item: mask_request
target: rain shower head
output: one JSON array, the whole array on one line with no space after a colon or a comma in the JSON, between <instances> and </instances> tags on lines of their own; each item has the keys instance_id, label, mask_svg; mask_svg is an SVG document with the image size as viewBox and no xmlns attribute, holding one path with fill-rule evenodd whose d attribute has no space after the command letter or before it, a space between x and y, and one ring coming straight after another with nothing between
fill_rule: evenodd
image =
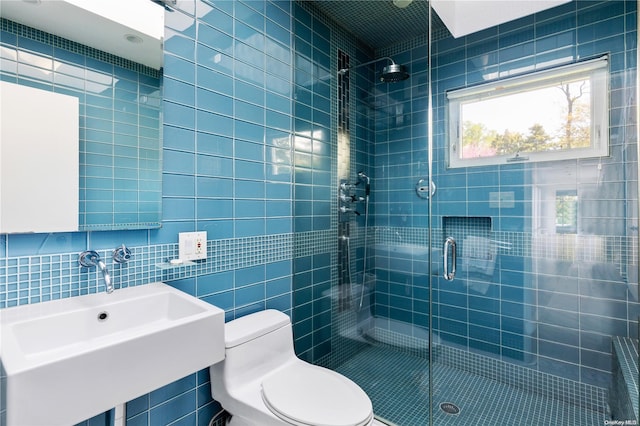
<instances>
[{"instance_id":1,"label":"rain shower head","mask_svg":"<svg viewBox=\"0 0 640 426\"><path fill-rule=\"evenodd\" d=\"M377 59L359 64L353 67L345 68L339 70L337 75L343 75L351 70L383 60L387 60L391 63L384 67L380 76L380 81L389 83L402 81L406 79L410 76L406 69L405 65L396 64L391 58L387 57L382 57Z\"/></svg>"},{"instance_id":2,"label":"rain shower head","mask_svg":"<svg viewBox=\"0 0 640 426\"><path fill-rule=\"evenodd\" d=\"M409 78L409 74L406 70L406 67L403 65L393 63L385 67L384 67L380 76L380 81L390 83L402 81Z\"/></svg>"}]
</instances>

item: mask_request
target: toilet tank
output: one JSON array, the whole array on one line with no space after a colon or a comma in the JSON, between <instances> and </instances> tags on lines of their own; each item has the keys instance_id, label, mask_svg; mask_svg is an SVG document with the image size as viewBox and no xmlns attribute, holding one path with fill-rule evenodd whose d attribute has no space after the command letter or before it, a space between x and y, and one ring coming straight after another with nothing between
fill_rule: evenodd
<instances>
[{"instance_id":1,"label":"toilet tank","mask_svg":"<svg viewBox=\"0 0 640 426\"><path fill-rule=\"evenodd\" d=\"M287 315L277 310L265 310L248 315L229 322L225 326L225 360L212 366L212 374L221 376L228 387L244 384L248 381L255 380L287 362L295 358L291 321Z\"/></svg>"}]
</instances>

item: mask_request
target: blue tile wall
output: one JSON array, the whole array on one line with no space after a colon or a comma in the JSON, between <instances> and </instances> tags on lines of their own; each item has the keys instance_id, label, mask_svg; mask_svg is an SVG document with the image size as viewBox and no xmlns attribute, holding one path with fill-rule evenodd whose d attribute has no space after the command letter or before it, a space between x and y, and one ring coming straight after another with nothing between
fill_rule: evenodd
<instances>
[{"instance_id":1,"label":"blue tile wall","mask_svg":"<svg viewBox=\"0 0 640 426\"><path fill-rule=\"evenodd\" d=\"M329 57L324 49L310 49L310 44L329 45L329 28L302 15L300 22L312 31L298 38L300 52L295 66L292 45L293 4L286 2L229 2L181 1L174 12L166 14L163 115L163 220L161 229L18 236L1 236L0 283L0 308L102 291L96 271L83 271L76 265L77 253L87 248L97 249L105 259L112 248L125 242L134 252L133 261L122 267L109 264L117 288L162 280L186 292L225 309L227 320L270 307L293 314L296 328L296 347L308 361L326 354L330 349L330 273L332 240L330 232L331 164L335 154L330 142L330 89L327 80ZM126 404L128 424L206 424L221 407L210 397L207 369ZM196 230L207 230L209 259L205 263L171 269L165 261L177 256L177 232ZM312 260L308 286L309 302L293 313L293 260L309 256ZM309 227L294 228L292 197L308 200L311 208L301 221ZM109 421L108 414L88 420L86 424L103 424ZM293 104L294 90L308 95ZM304 119L292 121L296 109Z\"/></svg>"},{"instance_id":2,"label":"blue tile wall","mask_svg":"<svg viewBox=\"0 0 640 426\"><path fill-rule=\"evenodd\" d=\"M292 314L292 266L294 247L291 199L294 193L292 122L292 12L290 2L225 2L181 1L174 12L166 13L163 115L163 228L153 230L0 236L0 308L86 294L102 290L96 271L82 271L77 265L77 253L88 248L96 249L107 260L111 250L124 242L134 251L134 260L123 267L108 264L118 288L161 280L226 310L227 320L270 307ZM207 369L128 403L128 424L206 424L221 408L211 398ZM208 261L197 265L175 268L167 267L166 260L177 256L177 232L203 230L208 232ZM328 136L326 131L311 138L316 144L315 149L328 159L331 153L322 143ZM102 98L88 97L87 105L103 109ZM89 424L103 424L109 420L107 414L85 422ZM328 121L320 114L309 122L315 125ZM325 179L315 167L313 177L321 184ZM327 338L319 336L317 343L321 348ZM305 250L311 254L316 249L308 243ZM315 306L320 313L328 311L325 306ZM10 40L3 31L2 43ZM326 336L326 326L318 335Z\"/></svg>"},{"instance_id":3,"label":"blue tile wall","mask_svg":"<svg viewBox=\"0 0 640 426\"><path fill-rule=\"evenodd\" d=\"M332 274L331 265L335 265L331 252L336 252L326 245L335 242L335 214L333 210L334 190L336 183L334 163L337 155L331 115L333 77L331 73L332 59L330 55L331 33L329 26L304 3L292 2L294 55L292 64L293 76L293 162L293 214L295 218L293 226L295 234L305 234L313 237L314 250L294 259L293 300L293 309L295 348L300 357L309 361L316 361L331 352L331 290Z\"/></svg>"}]
</instances>

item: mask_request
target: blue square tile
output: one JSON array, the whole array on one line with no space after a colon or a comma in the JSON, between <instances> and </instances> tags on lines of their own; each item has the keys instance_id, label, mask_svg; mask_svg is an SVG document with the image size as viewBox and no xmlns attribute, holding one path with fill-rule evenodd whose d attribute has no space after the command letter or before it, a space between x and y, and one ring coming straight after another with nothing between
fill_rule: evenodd
<instances>
[{"instance_id":1,"label":"blue square tile","mask_svg":"<svg viewBox=\"0 0 640 426\"><path fill-rule=\"evenodd\" d=\"M265 47L264 27L265 25L263 16L254 12L257 19L247 25L243 24L242 22L236 21L234 34L236 39L243 40L243 42L260 51L264 51Z\"/></svg>"},{"instance_id":2,"label":"blue square tile","mask_svg":"<svg viewBox=\"0 0 640 426\"><path fill-rule=\"evenodd\" d=\"M270 20L266 20L265 34L272 39L284 45L291 45L291 33L288 29L290 26L288 17L282 18L277 16L278 22L274 22ZM281 22L286 20L283 26ZM276 8L272 8L276 10L281 10Z\"/></svg>"},{"instance_id":3,"label":"blue square tile","mask_svg":"<svg viewBox=\"0 0 640 426\"><path fill-rule=\"evenodd\" d=\"M234 308L234 291L225 291L200 298L206 302L216 306L223 310L228 311Z\"/></svg>"},{"instance_id":4,"label":"blue square tile","mask_svg":"<svg viewBox=\"0 0 640 426\"><path fill-rule=\"evenodd\" d=\"M236 238L245 237L249 237L253 236L264 235L266 230L265 228L266 222L264 218L259 219L239 219L234 222L234 234Z\"/></svg>"},{"instance_id":5,"label":"blue square tile","mask_svg":"<svg viewBox=\"0 0 640 426\"><path fill-rule=\"evenodd\" d=\"M197 130L203 132L214 133L225 136L231 137L233 134L233 118L231 117L200 110L196 110L197 122Z\"/></svg>"},{"instance_id":6,"label":"blue square tile","mask_svg":"<svg viewBox=\"0 0 640 426\"><path fill-rule=\"evenodd\" d=\"M185 128L194 129L195 127L195 119L196 113L193 107L186 106L167 101L163 101L164 117L164 121L166 125L172 125Z\"/></svg>"},{"instance_id":7,"label":"blue square tile","mask_svg":"<svg viewBox=\"0 0 640 426\"><path fill-rule=\"evenodd\" d=\"M236 138L254 142L255 153L254 155L244 152L250 156L256 156L260 158L258 159L264 161L263 146L257 144L264 144L265 140L265 127L262 125L264 112L262 108L246 104L239 105L236 102L236 113L245 113L248 118L252 119L253 123L237 120L234 121L234 134ZM241 111L238 111L239 108L245 108Z\"/></svg>"},{"instance_id":8,"label":"blue square tile","mask_svg":"<svg viewBox=\"0 0 640 426\"><path fill-rule=\"evenodd\" d=\"M195 409L196 405L196 393L194 389L151 409L149 415L150 424L168 424L186 415Z\"/></svg>"},{"instance_id":9,"label":"blue square tile","mask_svg":"<svg viewBox=\"0 0 640 426\"><path fill-rule=\"evenodd\" d=\"M215 48L215 49L226 53L231 54L233 49L233 37L206 24L199 23L198 28L198 42L204 45Z\"/></svg>"},{"instance_id":10,"label":"blue square tile","mask_svg":"<svg viewBox=\"0 0 640 426\"><path fill-rule=\"evenodd\" d=\"M230 219L234 217L234 213L233 208L234 204L231 200L219 199L212 199L198 198L196 202L197 204L198 219Z\"/></svg>"},{"instance_id":11,"label":"blue square tile","mask_svg":"<svg viewBox=\"0 0 640 426\"><path fill-rule=\"evenodd\" d=\"M157 390L150 393L150 405L155 406L171 399L195 387L195 374L190 374L190 375L164 386Z\"/></svg>"},{"instance_id":12,"label":"blue square tile","mask_svg":"<svg viewBox=\"0 0 640 426\"><path fill-rule=\"evenodd\" d=\"M171 54L165 53L163 61L164 62L165 76L168 77L172 77L193 84L195 83L195 63L192 62Z\"/></svg>"},{"instance_id":13,"label":"blue square tile","mask_svg":"<svg viewBox=\"0 0 640 426\"><path fill-rule=\"evenodd\" d=\"M234 67L234 60L231 56L221 51L216 50L210 47L200 43L196 43L196 62L200 65L225 74L232 75ZM169 55L165 55L166 58ZM182 75L181 71L179 74Z\"/></svg>"},{"instance_id":14,"label":"blue square tile","mask_svg":"<svg viewBox=\"0 0 640 426\"><path fill-rule=\"evenodd\" d=\"M236 199L234 202L234 218L262 218L266 217L266 210L265 201L261 200L240 200Z\"/></svg>"},{"instance_id":15,"label":"blue square tile","mask_svg":"<svg viewBox=\"0 0 640 426\"><path fill-rule=\"evenodd\" d=\"M232 77L205 67L197 66L196 71L196 76L198 83L199 90L205 89L229 96L233 95L233 81ZM208 104L210 109L218 104L215 103ZM223 109L222 112L231 114ZM240 97L237 93L235 97Z\"/></svg>"},{"instance_id":16,"label":"blue square tile","mask_svg":"<svg viewBox=\"0 0 640 426\"><path fill-rule=\"evenodd\" d=\"M234 160L235 174L235 178L258 180L264 179L265 175L264 164L260 162L256 162L241 160Z\"/></svg>"},{"instance_id":17,"label":"blue square tile","mask_svg":"<svg viewBox=\"0 0 640 426\"><path fill-rule=\"evenodd\" d=\"M234 109L234 100L232 97L213 91L219 87L224 87L223 85L229 77L218 74L213 71L198 72L198 76L210 74L217 81L210 90L206 90L201 87L197 88L197 101L196 106L200 109L205 110L219 114L230 116L233 115ZM220 134L225 132L216 132ZM227 81L226 84L230 84Z\"/></svg>"}]
</instances>

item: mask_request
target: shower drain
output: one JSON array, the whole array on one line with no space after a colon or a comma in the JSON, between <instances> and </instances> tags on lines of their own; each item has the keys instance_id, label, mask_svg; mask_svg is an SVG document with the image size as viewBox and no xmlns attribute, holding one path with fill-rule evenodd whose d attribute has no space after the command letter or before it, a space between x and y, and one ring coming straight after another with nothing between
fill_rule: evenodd
<instances>
[{"instance_id":1,"label":"shower drain","mask_svg":"<svg viewBox=\"0 0 640 426\"><path fill-rule=\"evenodd\" d=\"M447 414L456 415L460 413L460 408L456 405L450 402L444 402L440 404L440 406L441 410Z\"/></svg>"}]
</instances>

